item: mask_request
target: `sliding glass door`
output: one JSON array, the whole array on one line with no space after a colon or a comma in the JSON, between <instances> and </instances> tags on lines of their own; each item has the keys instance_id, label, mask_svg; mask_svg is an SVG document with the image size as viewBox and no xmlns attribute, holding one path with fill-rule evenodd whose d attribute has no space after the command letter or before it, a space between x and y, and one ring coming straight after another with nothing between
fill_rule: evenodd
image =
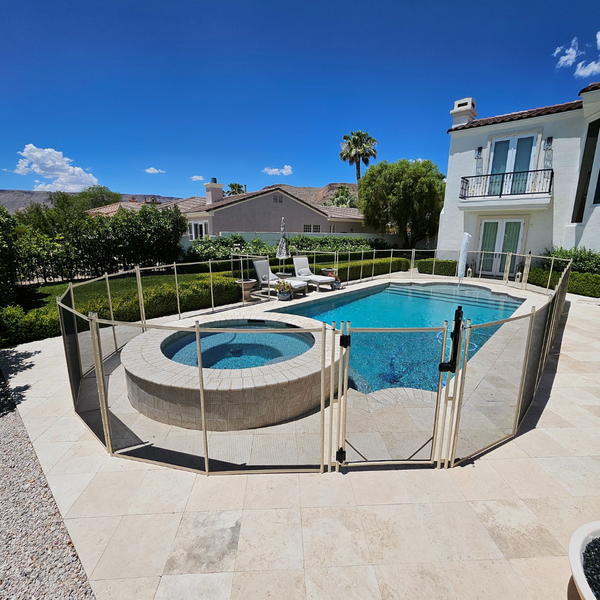
<instances>
[{"instance_id":1,"label":"sliding glass door","mask_svg":"<svg viewBox=\"0 0 600 600\"><path fill-rule=\"evenodd\" d=\"M506 264L506 253L519 254L521 250L525 219L484 219L481 224L479 269L482 273L493 276L503 275ZM510 268L510 273L514 273L516 257L512 256Z\"/></svg>"}]
</instances>

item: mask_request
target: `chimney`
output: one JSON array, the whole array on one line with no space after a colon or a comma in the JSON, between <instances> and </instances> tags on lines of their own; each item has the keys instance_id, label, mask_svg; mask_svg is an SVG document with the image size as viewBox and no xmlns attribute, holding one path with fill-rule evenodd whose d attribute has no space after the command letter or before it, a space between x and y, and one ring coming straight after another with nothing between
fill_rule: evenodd
<instances>
[{"instance_id":1,"label":"chimney","mask_svg":"<svg viewBox=\"0 0 600 600\"><path fill-rule=\"evenodd\" d=\"M477 113L475 109L475 102L473 98L463 98L465 99L457 100L454 104L454 109L450 113L453 119L452 127L453 129L459 126L469 124L477 117Z\"/></svg>"},{"instance_id":2,"label":"chimney","mask_svg":"<svg viewBox=\"0 0 600 600\"><path fill-rule=\"evenodd\" d=\"M223 190L224 184L217 183L217 179L213 177L209 183L205 183L204 185L206 189L206 205L212 204L218 202L223 199Z\"/></svg>"}]
</instances>

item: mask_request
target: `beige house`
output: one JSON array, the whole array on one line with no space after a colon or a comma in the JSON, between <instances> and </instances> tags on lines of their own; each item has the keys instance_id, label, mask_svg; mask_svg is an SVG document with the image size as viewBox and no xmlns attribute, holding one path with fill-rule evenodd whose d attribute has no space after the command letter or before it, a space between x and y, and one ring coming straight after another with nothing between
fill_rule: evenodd
<instances>
[{"instance_id":1,"label":"beige house","mask_svg":"<svg viewBox=\"0 0 600 600\"><path fill-rule=\"evenodd\" d=\"M297 188L285 185L270 186L261 190L227 197L223 197L223 186L214 179L205 184L206 190L206 198L192 197L165 204L160 208L170 208L177 206L189 221L188 241L209 235L219 235L223 232L280 232L281 217L285 218L286 228L289 233L373 233L372 229L362 225L363 214L357 209L328 206L323 204L335 191L340 184L330 184L324 188Z\"/></svg>"}]
</instances>

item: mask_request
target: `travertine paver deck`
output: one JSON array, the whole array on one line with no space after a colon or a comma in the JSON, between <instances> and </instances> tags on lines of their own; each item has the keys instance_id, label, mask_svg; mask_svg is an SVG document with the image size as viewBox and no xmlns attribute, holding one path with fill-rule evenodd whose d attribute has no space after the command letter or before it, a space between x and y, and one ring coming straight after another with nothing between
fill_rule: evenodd
<instances>
[{"instance_id":1,"label":"travertine paver deck","mask_svg":"<svg viewBox=\"0 0 600 600\"><path fill-rule=\"evenodd\" d=\"M211 477L110 457L73 413L61 339L32 343L2 353L2 366L11 376L10 383L22 400L19 410L98 599L252 599L256 598L315 599L510 599L560 600L576 597L570 578L567 554L568 537L584 522L600 518L600 305L578 303L579 298L568 296L569 311L559 355L552 356L521 436L472 463L452 470L397 469L354 471L343 474L240 475Z\"/></svg>"}]
</instances>

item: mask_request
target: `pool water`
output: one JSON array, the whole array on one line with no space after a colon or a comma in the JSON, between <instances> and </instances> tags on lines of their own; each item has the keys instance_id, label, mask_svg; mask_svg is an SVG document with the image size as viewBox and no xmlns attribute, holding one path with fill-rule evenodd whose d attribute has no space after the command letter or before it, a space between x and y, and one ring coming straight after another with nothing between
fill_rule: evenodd
<instances>
[{"instance_id":1,"label":"pool water","mask_svg":"<svg viewBox=\"0 0 600 600\"><path fill-rule=\"evenodd\" d=\"M252 333L252 329L262 329L280 327L275 321L259 324L236 324L233 328L251 330L247 333L201 333L202 360L204 368L221 369L236 369L258 367L291 359L309 350L315 343L312 335L304 333ZM198 367L196 337L195 331L184 334L176 334L164 341L161 348L164 355L178 363Z\"/></svg>"},{"instance_id":2,"label":"pool water","mask_svg":"<svg viewBox=\"0 0 600 600\"><path fill-rule=\"evenodd\" d=\"M450 329L457 305L462 305L465 320L470 318L473 324L480 324L509 318L524 301L463 284L458 292L456 286L442 284L426 285L392 285L382 288L373 288L284 309L277 311L305 316L331 324L334 320L339 328L340 321L350 321L352 328L418 328L441 327L446 319ZM349 385L364 393L392 387L406 387L436 391L438 382L438 367L441 356L442 332L352 332L349 371ZM499 325L472 330L469 355L473 356L498 329Z\"/></svg>"}]
</instances>

